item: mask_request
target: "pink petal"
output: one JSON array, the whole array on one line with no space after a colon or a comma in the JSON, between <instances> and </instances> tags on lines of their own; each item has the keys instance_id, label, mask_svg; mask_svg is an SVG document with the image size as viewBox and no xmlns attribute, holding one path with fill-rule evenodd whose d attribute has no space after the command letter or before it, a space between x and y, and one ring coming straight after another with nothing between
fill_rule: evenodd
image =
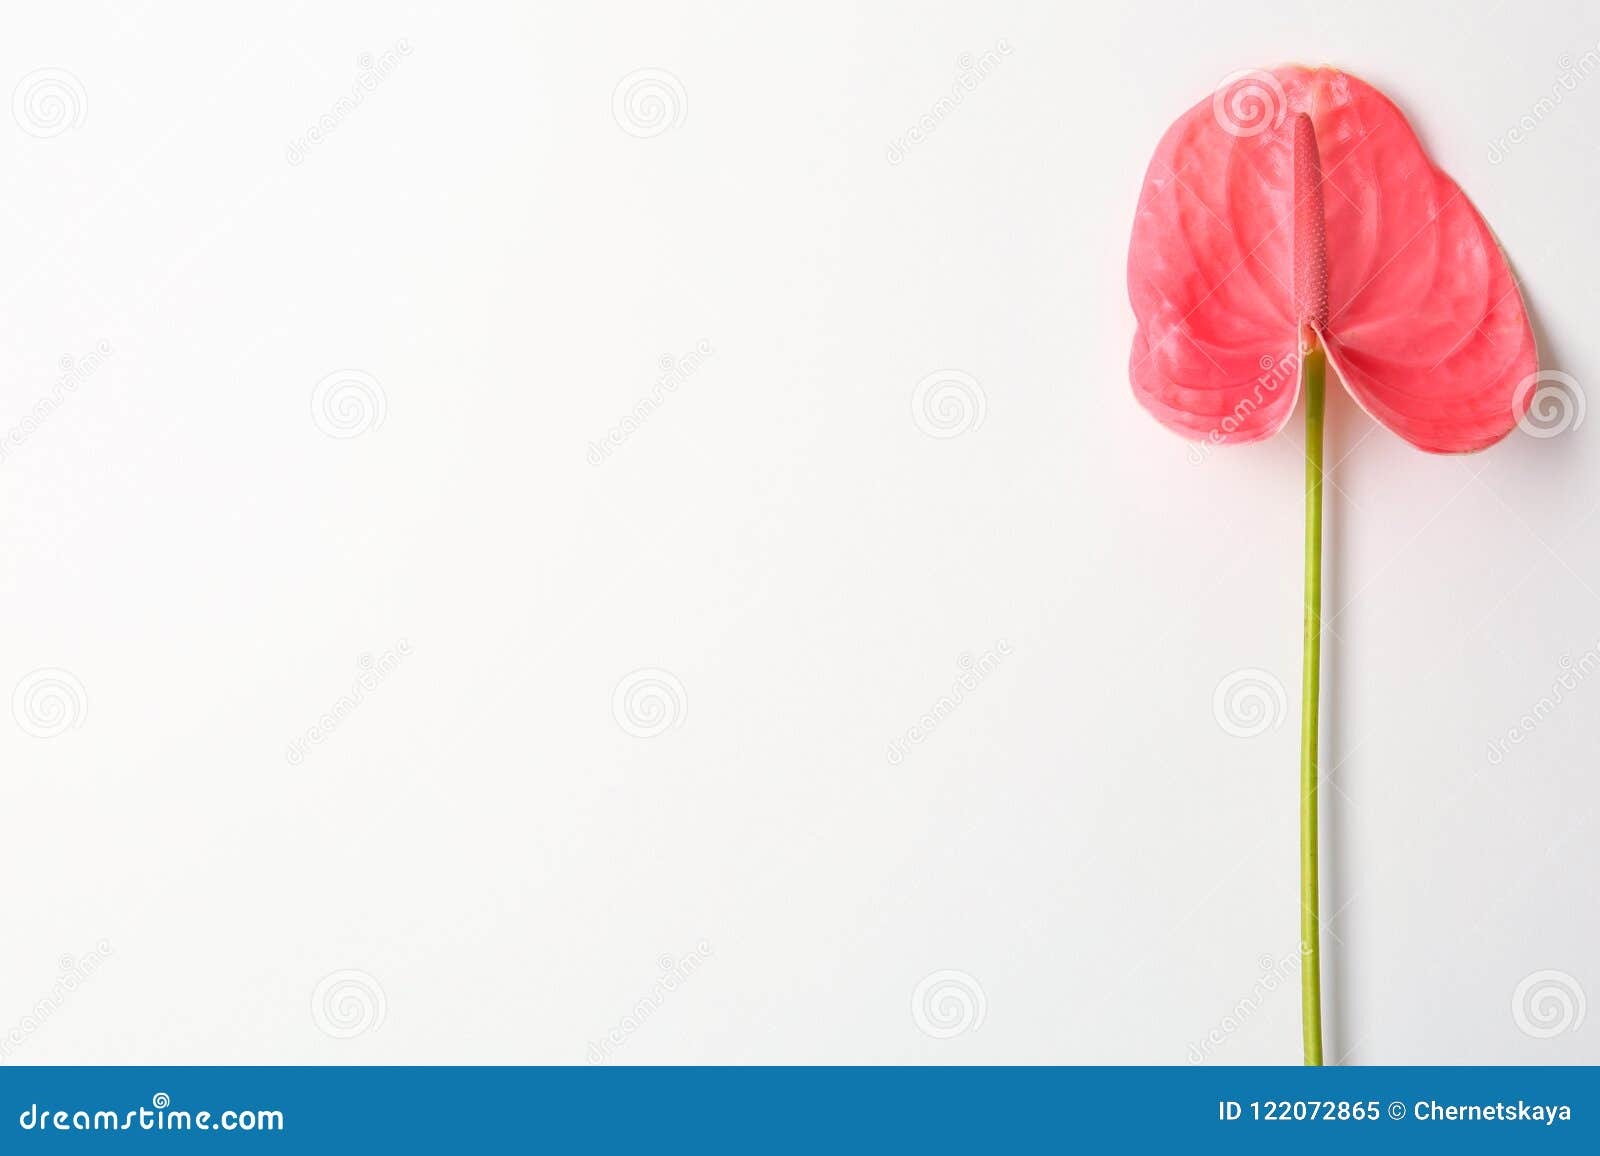
<instances>
[{"instance_id":1,"label":"pink petal","mask_svg":"<svg viewBox=\"0 0 1600 1156\"><path fill-rule=\"evenodd\" d=\"M1129 293L1139 324L1129 369L1135 395L1162 423L1188 436L1235 444L1270 436L1289 419L1298 389L1297 350L1302 325L1317 330L1346 388L1374 418L1419 448L1446 453L1480 449L1502 438L1526 409L1537 359L1525 310L1510 269L1482 218L1450 179L1432 165L1403 116L1379 91L1337 70L1289 67L1237 76L1178 120L1159 144L1146 177L1129 252ZM1307 278L1315 251L1318 191L1326 255L1325 306L1320 269Z\"/></svg>"}]
</instances>

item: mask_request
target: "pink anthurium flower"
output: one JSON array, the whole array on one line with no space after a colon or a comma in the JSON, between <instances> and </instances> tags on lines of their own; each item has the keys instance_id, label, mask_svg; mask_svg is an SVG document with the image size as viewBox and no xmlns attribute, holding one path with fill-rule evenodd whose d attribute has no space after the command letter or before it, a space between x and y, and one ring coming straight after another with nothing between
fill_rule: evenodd
<instances>
[{"instance_id":1,"label":"pink anthurium flower","mask_svg":"<svg viewBox=\"0 0 1600 1156\"><path fill-rule=\"evenodd\" d=\"M1235 75L1177 120L1162 138L1147 173L1132 233L1128 265L1129 294L1138 323L1129 366L1134 395L1162 424L1189 437L1220 444L1253 442L1280 431L1304 395L1306 422L1305 616L1300 781L1302 1016L1306 1064L1322 1063L1317 794L1321 619L1322 461L1325 364L1331 363L1353 398L1379 423L1422 450L1443 453L1478 451L1503 438L1526 413L1539 377L1534 339L1516 281L1488 226L1453 181L1431 162L1399 110L1376 89L1339 70L1290 66Z\"/></svg>"},{"instance_id":2,"label":"pink anthurium flower","mask_svg":"<svg viewBox=\"0 0 1600 1156\"><path fill-rule=\"evenodd\" d=\"M1355 400L1378 422L1422 450L1452 453L1482 449L1505 436L1526 410L1537 365L1533 336L1516 282L1488 226L1457 185L1430 161L1402 114L1383 94L1355 77L1333 69L1291 66L1236 75L1178 119L1159 143L1144 183L1128 258L1129 294L1139 323L1131 358L1133 392L1161 423L1189 437L1237 445L1277 433L1295 409L1297 388L1276 388L1262 368L1277 365L1309 329Z\"/></svg>"}]
</instances>

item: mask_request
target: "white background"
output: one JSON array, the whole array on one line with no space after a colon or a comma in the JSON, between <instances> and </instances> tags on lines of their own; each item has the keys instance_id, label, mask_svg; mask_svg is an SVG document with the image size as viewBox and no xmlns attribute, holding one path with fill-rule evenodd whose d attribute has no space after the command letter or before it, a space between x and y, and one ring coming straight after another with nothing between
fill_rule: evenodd
<instances>
[{"instance_id":1,"label":"white background","mask_svg":"<svg viewBox=\"0 0 1600 1156\"><path fill-rule=\"evenodd\" d=\"M12 106L0 192L4 690L31 688L0 727L5 946L0 958L3 1062L584 1062L611 1032L607 1062L1144 1062L1219 1063L1299 1061L1298 982L1269 978L1297 941L1296 788L1302 491L1298 420L1274 441L1193 460L1130 396L1124 254L1144 167L1165 126L1233 71L1294 60L1337 63L1389 92L1498 232L1523 283L1546 367L1600 383L1595 201L1600 72L1559 91L1600 39L1593 4L1205 4L553 5L31 5L11 15L0 58L8 91L43 69L65 107ZM1495 764L1487 753L1600 638L1600 418L1461 460L1422 455L1367 420L1337 388L1330 393L1323 846L1328 1058L1358 1063L1600 1061L1600 942L1593 904L1600 861L1600 678L1589 675ZM1212 695L1237 670L1266 672L1265 733L1237 738L1218 724ZM1011 653L897 764L887 755L974 660L1004 641ZM378 655L410 651L298 764L285 755ZM595 465L590 452L702 341L712 351ZM990 52L998 62L920 142L893 149ZM638 669L668 672L661 717L613 698ZM918 413L918 382L955 371L976 384ZM664 109L615 104L623 79L648 68ZM317 384L345 369L372 379L333 378L347 409L316 409ZM663 956L696 966L660 992Z\"/></svg>"}]
</instances>

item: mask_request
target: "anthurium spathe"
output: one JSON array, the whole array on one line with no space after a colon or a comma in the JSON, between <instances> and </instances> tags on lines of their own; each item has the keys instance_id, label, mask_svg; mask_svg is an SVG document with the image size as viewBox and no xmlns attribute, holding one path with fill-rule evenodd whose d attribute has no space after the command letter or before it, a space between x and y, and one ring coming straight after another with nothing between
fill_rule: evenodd
<instances>
[{"instance_id":1,"label":"anthurium spathe","mask_svg":"<svg viewBox=\"0 0 1600 1156\"><path fill-rule=\"evenodd\" d=\"M1377 90L1340 70L1290 66L1236 74L1177 120L1162 138L1147 172L1133 229L1128 265L1129 294L1138 322L1129 366L1134 395L1161 423L1189 437L1217 444L1252 442L1280 431L1303 396L1305 417L1305 577L1300 784L1302 1019L1305 1063L1322 1064L1317 790L1321 625L1322 469L1325 368L1330 362L1353 397L1376 421L1422 450L1445 453L1481 450L1504 437L1527 411L1538 375L1534 338L1517 285L1490 229L1456 184L1431 162L1399 110Z\"/></svg>"},{"instance_id":2,"label":"anthurium spathe","mask_svg":"<svg viewBox=\"0 0 1600 1156\"><path fill-rule=\"evenodd\" d=\"M1278 364L1309 327L1351 395L1377 421L1420 449L1438 452L1478 451L1505 436L1526 410L1537 363L1533 337L1516 282L1489 228L1459 187L1430 161L1400 110L1375 88L1337 69L1290 66L1235 75L1177 120L1160 141L1145 178L1129 250L1128 290L1139 325L1130 362L1135 395L1165 425L1192 438L1238 444L1268 437L1284 425L1296 405L1295 383L1263 391L1263 366Z\"/></svg>"}]
</instances>

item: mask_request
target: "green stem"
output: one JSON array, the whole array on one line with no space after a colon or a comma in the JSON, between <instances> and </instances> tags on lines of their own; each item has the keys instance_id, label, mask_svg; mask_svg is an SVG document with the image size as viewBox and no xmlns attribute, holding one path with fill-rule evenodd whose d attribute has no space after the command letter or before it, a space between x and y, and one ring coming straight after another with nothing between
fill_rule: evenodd
<instances>
[{"instance_id":1,"label":"green stem","mask_svg":"<svg viewBox=\"0 0 1600 1156\"><path fill-rule=\"evenodd\" d=\"M1305 570L1300 799L1301 961L1304 1062L1310 1066L1322 1066L1318 844L1318 728L1320 672L1323 439L1325 392L1325 353L1318 344L1302 356L1301 385L1306 411L1305 472Z\"/></svg>"}]
</instances>

